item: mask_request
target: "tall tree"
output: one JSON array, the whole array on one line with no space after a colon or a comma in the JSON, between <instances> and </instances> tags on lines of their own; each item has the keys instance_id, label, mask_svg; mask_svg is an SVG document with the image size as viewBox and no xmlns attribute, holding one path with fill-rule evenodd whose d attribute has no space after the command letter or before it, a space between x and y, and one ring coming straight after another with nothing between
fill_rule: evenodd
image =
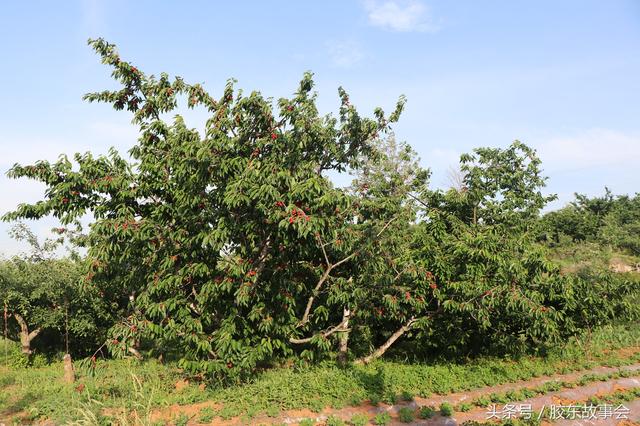
<instances>
[{"instance_id":1,"label":"tall tree","mask_svg":"<svg viewBox=\"0 0 640 426\"><path fill-rule=\"evenodd\" d=\"M89 212L95 217L86 240L89 262L87 281L101 290L110 301L128 309L125 319L112 329L109 347L115 355L123 355L144 338L152 338L157 349L176 348L185 369L233 374L253 369L259 362L291 353L297 341L328 334L308 319L314 306L313 297L346 261L338 258L327 262L320 241L333 241L335 231L351 220L351 198L327 179L324 172L355 168L372 152L371 141L398 119L405 99L400 98L396 110L388 117L378 108L373 119L360 117L344 90L339 90L341 102L338 118L318 115L311 73L305 74L293 97L272 102L255 91L246 96L229 82L216 100L199 84L192 85L177 77L147 75L120 58L114 46L101 39L89 41L121 88L85 95L86 100L110 103L116 109L130 111L142 134L127 160L112 150L107 157L76 153L74 166L64 155L54 164L42 161L30 166L15 165L8 175L39 180L48 186L45 201L21 205L4 219L39 218L51 213L66 224ZM203 107L210 115L203 134L188 128L178 114L171 123L163 119L184 97L189 107Z\"/></svg>"}]
</instances>

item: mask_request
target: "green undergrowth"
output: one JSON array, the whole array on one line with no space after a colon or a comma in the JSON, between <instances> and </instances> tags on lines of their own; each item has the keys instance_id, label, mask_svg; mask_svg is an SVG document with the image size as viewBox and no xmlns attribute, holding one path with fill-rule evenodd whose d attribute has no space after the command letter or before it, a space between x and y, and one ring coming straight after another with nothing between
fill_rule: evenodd
<instances>
[{"instance_id":1,"label":"green undergrowth","mask_svg":"<svg viewBox=\"0 0 640 426\"><path fill-rule=\"evenodd\" d=\"M15 367L4 357L6 342L0 341L0 398L0 419L9 418L20 413L27 422L39 418L46 418L61 423L88 417L99 423L109 424L106 415L114 416L116 411L136 411L137 416L146 417L154 408L177 404L186 404L210 400L221 404L220 408L207 410L206 417L230 418L240 416L249 419L260 414L275 417L283 410L307 408L318 412L326 407L340 408L365 402L395 402L416 396L427 397L433 394L445 394L554 374L588 369L599 365L622 366L640 361L640 353L617 353L615 349L640 345L640 328L635 324L630 326L613 326L599 329L586 338L573 340L544 357L525 357L517 359L483 357L465 362L435 362L428 364L408 364L392 361L379 361L369 365L341 367L330 363L300 369L282 368L265 371L249 383L225 387L208 384L203 390L200 383L193 381L178 391L175 384L182 378L181 373L173 364L162 364L154 360L141 362L133 360L98 360L95 370L89 370L78 364L78 379L74 385L62 384L62 363L56 363L39 367Z\"/></svg>"}]
</instances>

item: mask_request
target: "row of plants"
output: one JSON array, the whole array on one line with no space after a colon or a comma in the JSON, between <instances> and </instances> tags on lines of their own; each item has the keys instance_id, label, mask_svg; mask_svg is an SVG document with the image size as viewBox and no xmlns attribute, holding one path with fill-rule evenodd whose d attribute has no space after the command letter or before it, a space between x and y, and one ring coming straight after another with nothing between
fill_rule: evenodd
<instances>
[{"instance_id":1,"label":"row of plants","mask_svg":"<svg viewBox=\"0 0 640 426\"><path fill-rule=\"evenodd\" d=\"M219 407L209 410L216 417L224 419L243 417L249 422L260 415L279 416L283 410L309 409L319 412L327 407L340 408L350 405L357 406L364 403L393 403L419 397L463 391L561 373L585 370L601 365L622 366L637 362L638 357L629 354L640 345L640 327L606 326L569 341L544 356L530 356L508 359L487 356L459 362L443 359L435 359L423 364L408 364L403 360L379 360L368 365L340 366L327 362L297 370L285 366L261 372L249 383L230 386L217 386L213 383L193 381L177 392L174 384L184 375L173 363L162 364L154 360L97 360L93 369L90 361L77 363L77 382L73 387L60 382L61 363L23 369L11 369L0 375L0 412L26 411L32 419L46 418L62 424L78 418L79 412L105 417L105 411L141 412L141 407L150 412L173 404L182 405L214 400ZM18 344L0 345L0 358L6 353L19 353Z\"/></svg>"},{"instance_id":2,"label":"row of plants","mask_svg":"<svg viewBox=\"0 0 640 426\"><path fill-rule=\"evenodd\" d=\"M553 381L547 382L538 386L512 390L500 393L494 393L476 398L468 403L462 403L455 407L455 410L464 412L471 410L474 406L479 407L487 407L493 404L503 404L520 401L564 389L578 388L597 381L607 381L613 379L632 377L639 375L639 372L631 370L620 370L606 374L587 374L577 379L569 381ZM640 359L639 356L636 360Z\"/></svg>"}]
</instances>

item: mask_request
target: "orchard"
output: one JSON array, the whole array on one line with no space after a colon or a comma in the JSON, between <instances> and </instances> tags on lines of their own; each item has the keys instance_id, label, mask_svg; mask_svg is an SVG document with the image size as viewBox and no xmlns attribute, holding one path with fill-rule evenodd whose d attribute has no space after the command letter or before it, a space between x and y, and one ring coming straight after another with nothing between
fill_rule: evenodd
<instances>
[{"instance_id":1,"label":"orchard","mask_svg":"<svg viewBox=\"0 0 640 426\"><path fill-rule=\"evenodd\" d=\"M1 297L15 330L62 330L65 319L98 330L99 342L71 336L71 352L89 354L106 346L104 356L176 359L189 374L226 379L242 379L290 358L300 365L326 359L367 364L388 354L416 357L429 353L508 353L540 350L588 327L611 323L617 318L637 319L638 306L631 301L638 284L609 272L593 276L564 274L548 258L545 246L540 243L540 211L552 197L543 195L545 181L536 152L519 141L504 149L482 148L461 157L462 186L445 191L429 188L429 170L423 169L410 145L397 142L391 128L399 120L406 99L401 97L390 115L377 108L371 118L360 115L342 88L338 90L339 108L337 116L319 114L312 75L305 74L291 97L272 101L256 91L245 95L230 79L221 94L209 94L204 87L167 74L149 75L119 57L115 46L99 38L89 43L112 73L119 89L86 94L88 102L103 102L130 114L141 135L127 155L112 150L106 157L88 153L11 167L9 177L34 179L47 185L44 199L34 204L21 204L3 220L39 219L52 214L61 222L61 232L86 253L63 273L78 270L70 293L56 283L45 307L16 264L4 277L8 289ZM209 113L203 133L187 127L177 111L185 104ZM350 187L337 187L327 176L333 172L350 173L355 177ZM80 321L79 302L102 314L98 323ZM39 258L37 274L64 276ZM84 216L92 219L86 232L75 227ZM606 224L626 220L620 212ZM612 230L602 234L623 241Z\"/></svg>"}]
</instances>

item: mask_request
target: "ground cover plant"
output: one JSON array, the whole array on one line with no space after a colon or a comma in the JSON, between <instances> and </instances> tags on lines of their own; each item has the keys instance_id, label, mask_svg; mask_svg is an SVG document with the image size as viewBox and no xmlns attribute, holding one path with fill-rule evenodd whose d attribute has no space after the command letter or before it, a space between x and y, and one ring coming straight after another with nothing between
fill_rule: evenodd
<instances>
[{"instance_id":1,"label":"ground cover plant","mask_svg":"<svg viewBox=\"0 0 640 426\"><path fill-rule=\"evenodd\" d=\"M318 412L326 407L342 408L353 399L356 404L393 395L400 401L402 393L411 391L422 397L469 390L486 386L518 381L540 376L589 369L599 365L620 366L640 362L640 352L629 352L629 348L640 348L640 327L629 329L619 326L600 329L580 340L573 340L565 347L542 357L524 357L516 360L487 357L476 359L473 363L441 361L409 365L400 360L392 361L379 360L369 365L356 365L346 368L329 363L296 371L286 367L263 372L251 383L232 386L201 386L202 382L193 382L177 391L175 384L184 377L175 364L161 364L154 360L140 361L134 358L119 360L98 360L95 369L78 369L78 382L70 387L61 381L61 363L45 364L38 367L5 367L19 350L19 346L6 344L0 350L0 358L10 345L9 360L1 358L3 399L0 403L0 414L26 410L31 419L48 418L63 423L88 412L94 415L115 417L112 410L147 412L174 404L182 405L212 400L221 407L207 409L201 415L224 419L236 417L266 415L277 404L277 411L307 408ZM427 410L421 410L416 416L427 416Z\"/></svg>"}]
</instances>

